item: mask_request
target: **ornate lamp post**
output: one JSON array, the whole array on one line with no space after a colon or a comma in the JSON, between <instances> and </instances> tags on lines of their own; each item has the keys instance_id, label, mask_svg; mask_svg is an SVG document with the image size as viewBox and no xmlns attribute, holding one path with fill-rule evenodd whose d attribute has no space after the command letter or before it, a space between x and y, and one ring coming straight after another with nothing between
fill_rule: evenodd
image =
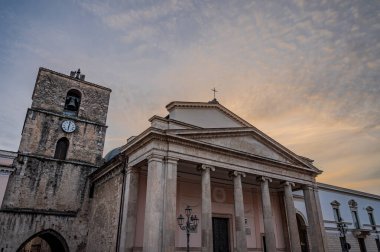
<instances>
[{"instance_id":1,"label":"ornate lamp post","mask_svg":"<svg viewBox=\"0 0 380 252\"><path fill-rule=\"evenodd\" d=\"M346 224L343 222L343 218L342 220L341 218L339 222L337 222L337 227L340 233L340 234L342 249L343 252L348 252L351 247L349 243L346 242L346 234L348 229Z\"/></svg>"},{"instance_id":2,"label":"ornate lamp post","mask_svg":"<svg viewBox=\"0 0 380 252\"><path fill-rule=\"evenodd\" d=\"M196 215L192 215L192 209L189 207L191 206L187 206L185 210L185 214L187 218L186 223L183 223L185 218L180 214L177 219L180 229L186 231L187 239L187 252L189 252L189 246L190 232L192 232L196 230L198 223L199 220Z\"/></svg>"}]
</instances>

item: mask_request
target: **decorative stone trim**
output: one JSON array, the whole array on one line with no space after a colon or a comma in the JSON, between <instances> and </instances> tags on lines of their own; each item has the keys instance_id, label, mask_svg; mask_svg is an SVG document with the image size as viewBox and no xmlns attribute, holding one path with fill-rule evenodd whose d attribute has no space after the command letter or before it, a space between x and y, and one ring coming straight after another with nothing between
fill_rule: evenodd
<instances>
[{"instance_id":1,"label":"decorative stone trim","mask_svg":"<svg viewBox=\"0 0 380 252\"><path fill-rule=\"evenodd\" d=\"M348 203L349 207L353 209L357 209L358 204L357 203L355 200L352 199L348 201Z\"/></svg>"},{"instance_id":2,"label":"decorative stone trim","mask_svg":"<svg viewBox=\"0 0 380 252\"><path fill-rule=\"evenodd\" d=\"M295 183L294 182L284 181L280 183L282 184L280 185L287 186L295 187Z\"/></svg>"},{"instance_id":3,"label":"decorative stone trim","mask_svg":"<svg viewBox=\"0 0 380 252\"><path fill-rule=\"evenodd\" d=\"M333 208L339 208L340 204L337 200L335 200L330 203L331 204Z\"/></svg>"},{"instance_id":4,"label":"decorative stone trim","mask_svg":"<svg viewBox=\"0 0 380 252\"><path fill-rule=\"evenodd\" d=\"M246 174L244 172L236 171L230 171L229 174L230 177L235 177L240 176L244 178L245 176L246 178Z\"/></svg>"},{"instance_id":5,"label":"decorative stone trim","mask_svg":"<svg viewBox=\"0 0 380 252\"><path fill-rule=\"evenodd\" d=\"M262 176L260 176L256 178L256 181L259 182L266 182L264 181L272 182L272 179L268 177Z\"/></svg>"},{"instance_id":6,"label":"decorative stone trim","mask_svg":"<svg viewBox=\"0 0 380 252\"><path fill-rule=\"evenodd\" d=\"M366 208L367 212L373 212L374 208L370 206L369 206Z\"/></svg>"},{"instance_id":7,"label":"decorative stone trim","mask_svg":"<svg viewBox=\"0 0 380 252\"><path fill-rule=\"evenodd\" d=\"M72 217L76 217L78 213L77 211L67 211L47 210L34 209L24 208L5 208L0 211L1 212L7 213L22 214L30 214L35 215L33 214L50 215L63 216Z\"/></svg>"},{"instance_id":8,"label":"decorative stone trim","mask_svg":"<svg viewBox=\"0 0 380 252\"><path fill-rule=\"evenodd\" d=\"M198 170L203 172L204 171L208 170L213 171L215 171L215 167L213 166L203 164L199 166L198 166L197 170L198 168Z\"/></svg>"}]
</instances>

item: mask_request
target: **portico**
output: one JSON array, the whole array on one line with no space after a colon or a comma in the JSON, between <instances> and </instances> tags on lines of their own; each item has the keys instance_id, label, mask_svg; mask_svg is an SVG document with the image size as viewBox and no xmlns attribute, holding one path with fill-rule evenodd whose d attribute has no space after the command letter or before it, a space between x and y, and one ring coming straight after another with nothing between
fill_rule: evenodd
<instances>
[{"instance_id":1,"label":"portico","mask_svg":"<svg viewBox=\"0 0 380 252\"><path fill-rule=\"evenodd\" d=\"M294 188L305 190L305 206L308 211L310 251L324 251L324 231L318 223L318 206L316 198L315 176L321 172L313 166L310 161L291 152L252 126L246 125L239 127L215 128L201 128L165 118L155 116L151 120L152 127L129 142L122 151L129 157L126 174L123 211L119 245L120 251L184 251L185 237L177 225L176 217L187 206L191 206L200 220L199 228L191 235L190 245L194 251L220 251L214 246L220 246L218 237L222 235L229 238L222 251L264 251L264 247L269 251L301 251L298 229L292 191ZM246 123L235 115L233 119L239 123ZM215 103L211 108L220 109L220 105ZM131 225L135 227L135 233L131 234ZM224 224L218 225L221 220Z\"/></svg>"}]
</instances>

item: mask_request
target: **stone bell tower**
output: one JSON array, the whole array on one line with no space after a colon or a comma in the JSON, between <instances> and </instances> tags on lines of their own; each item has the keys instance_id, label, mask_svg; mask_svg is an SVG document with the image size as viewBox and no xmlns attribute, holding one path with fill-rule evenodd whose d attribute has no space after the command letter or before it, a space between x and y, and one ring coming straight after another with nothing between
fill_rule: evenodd
<instances>
[{"instance_id":1,"label":"stone bell tower","mask_svg":"<svg viewBox=\"0 0 380 252\"><path fill-rule=\"evenodd\" d=\"M40 67L32 97L32 105L27 112L22 132L22 136L17 157L14 162L15 171L10 176L1 211L0 220L14 219L18 224L17 219L28 219L35 214L28 227L1 227L5 230L0 230L0 240L8 239L13 252L27 239L42 230L53 229L64 236L66 241L71 239L72 235L65 236L65 232L72 233L77 232L69 225L73 225L83 211L88 191L87 176L99 167L101 161L106 131L106 120L111 89L86 81L80 71L72 72L69 76ZM75 235L77 241L69 241L70 247L76 244L85 242L82 234ZM1 236L6 232L10 234L7 238ZM77 251L77 247L69 250ZM81 226L77 224L77 229Z\"/></svg>"}]
</instances>

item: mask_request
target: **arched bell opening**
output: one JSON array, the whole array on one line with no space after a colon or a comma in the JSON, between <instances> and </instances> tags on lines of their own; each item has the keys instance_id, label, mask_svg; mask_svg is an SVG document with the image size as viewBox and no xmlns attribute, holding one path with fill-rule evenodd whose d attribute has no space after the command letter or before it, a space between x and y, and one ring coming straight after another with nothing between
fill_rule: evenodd
<instances>
[{"instance_id":1,"label":"arched bell opening","mask_svg":"<svg viewBox=\"0 0 380 252\"><path fill-rule=\"evenodd\" d=\"M297 213L296 216L298 229L300 238L301 250L303 252L307 252L309 251L308 240L307 228L306 223L303 217L300 213Z\"/></svg>"},{"instance_id":2,"label":"arched bell opening","mask_svg":"<svg viewBox=\"0 0 380 252\"><path fill-rule=\"evenodd\" d=\"M69 252L68 246L65 240L60 234L53 230L48 229L50 230L45 230L36 234L32 236L28 239L21 245L17 251L18 252Z\"/></svg>"},{"instance_id":3,"label":"arched bell opening","mask_svg":"<svg viewBox=\"0 0 380 252\"><path fill-rule=\"evenodd\" d=\"M72 116L77 116L78 114L81 101L81 94L78 90L74 89L70 89L72 90L69 90L66 97L64 110L64 114Z\"/></svg>"}]
</instances>

